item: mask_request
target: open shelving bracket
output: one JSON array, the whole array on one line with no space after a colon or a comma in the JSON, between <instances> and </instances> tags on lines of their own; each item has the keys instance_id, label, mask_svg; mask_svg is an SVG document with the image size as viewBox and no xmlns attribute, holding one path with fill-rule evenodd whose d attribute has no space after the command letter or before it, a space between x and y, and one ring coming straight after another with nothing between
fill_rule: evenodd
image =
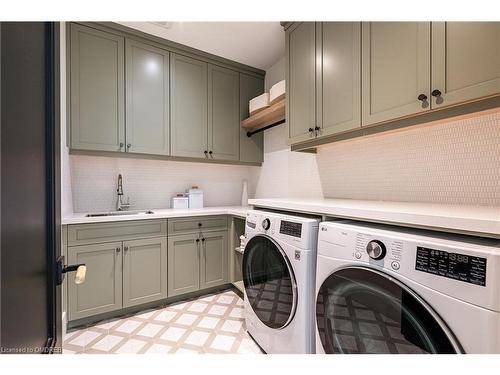
<instances>
[{"instance_id":1,"label":"open shelving bracket","mask_svg":"<svg viewBox=\"0 0 500 375\"><path fill-rule=\"evenodd\" d=\"M249 131L246 133L247 137L250 137L255 134L259 133L263 131L274 127L281 124L285 123L285 119L284 119L277 122L264 127L254 131Z\"/></svg>"}]
</instances>

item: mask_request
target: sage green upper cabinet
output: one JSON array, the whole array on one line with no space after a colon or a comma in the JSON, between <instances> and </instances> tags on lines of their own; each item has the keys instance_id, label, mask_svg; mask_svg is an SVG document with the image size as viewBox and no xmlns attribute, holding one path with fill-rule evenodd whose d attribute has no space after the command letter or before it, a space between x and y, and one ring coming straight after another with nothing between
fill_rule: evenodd
<instances>
[{"instance_id":1,"label":"sage green upper cabinet","mask_svg":"<svg viewBox=\"0 0 500 375\"><path fill-rule=\"evenodd\" d=\"M325 22L318 25L321 45L321 80L320 110L321 117L319 135L329 135L361 127L361 55L361 24L352 22Z\"/></svg>"},{"instance_id":2,"label":"sage green upper cabinet","mask_svg":"<svg viewBox=\"0 0 500 375\"><path fill-rule=\"evenodd\" d=\"M240 73L240 121L249 117L249 101L254 98L260 95L264 92L264 80L250 75ZM240 161L260 163L263 162L263 132L255 134L250 137L247 136L247 131L240 126L239 127Z\"/></svg>"},{"instance_id":3,"label":"sage green upper cabinet","mask_svg":"<svg viewBox=\"0 0 500 375\"><path fill-rule=\"evenodd\" d=\"M85 282L78 285L74 283L75 273L68 273L68 289L69 321L116 310L121 309L122 305L122 242L112 242L103 244L76 246L68 247L68 264L85 264L87 269Z\"/></svg>"},{"instance_id":4,"label":"sage green upper cabinet","mask_svg":"<svg viewBox=\"0 0 500 375\"><path fill-rule=\"evenodd\" d=\"M228 259L227 248L227 231L222 231L218 232L208 232L203 234L201 245L200 280L200 289L203 289L227 283L228 279L228 267L227 263Z\"/></svg>"},{"instance_id":5,"label":"sage green upper cabinet","mask_svg":"<svg viewBox=\"0 0 500 375\"><path fill-rule=\"evenodd\" d=\"M287 64L286 97L286 116L288 124L289 138L289 143L295 143L314 138L313 129L318 126L316 116L316 34L316 25L312 22L303 22L294 24L287 30L286 45L286 60Z\"/></svg>"},{"instance_id":6,"label":"sage green upper cabinet","mask_svg":"<svg viewBox=\"0 0 500 375\"><path fill-rule=\"evenodd\" d=\"M166 237L126 241L123 242L123 307L128 307L137 305L162 299L167 297L167 241Z\"/></svg>"},{"instance_id":7,"label":"sage green upper cabinet","mask_svg":"<svg viewBox=\"0 0 500 375\"><path fill-rule=\"evenodd\" d=\"M170 100L171 120L171 156L204 158L208 152L208 96L207 63L195 59L171 53L170 69L171 77L171 96Z\"/></svg>"},{"instance_id":8,"label":"sage green upper cabinet","mask_svg":"<svg viewBox=\"0 0 500 375\"><path fill-rule=\"evenodd\" d=\"M75 149L105 151L123 151L125 139L124 124L125 111L124 106L124 37L76 24L71 24L70 33L71 42L70 55L70 113L71 125L70 130L71 148Z\"/></svg>"},{"instance_id":9,"label":"sage green upper cabinet","mask_svg":"<svg viewBox=\"0 0 500 375\"><path fill-rule=\"evenodd\" d=\"M169 52L134 40L127 39L126 45L126 152L165 155L169 155Z\"/></svg>"},{"instance_id":10,"label":"sage green upper cabinet","mask_svg":"<svg viewBox=\"0 0 500 375\"><path fill-rule=\"evenodd\" d=\"M433 108L464 102L500 93L500 22L440 22L432 24L432 88L433 92L432 103Z\"/></svg>"},{"instance_id":11,"label":"sage green upper cabinet","mask_svg":"<svg viewBox=\"0 0 500 375\"><path fill-rule=\"evenodd\" d=\"M372 22L362 24L362 125L368 125L393 119L429 110L430 86L430 22Z\"/></svg>"},{"instance_id":12,"label":"sage green upper cabinet","mask_svg":"<svg viewBox=\"0 0 500 375\"><path fill-rule=\"evenodd\" d=\"M209 157L214 159L225 160L239 160L239 132L240 126L239 115L239 74L232 70L209 64L208 77L208 141Z\"/></svg>"},{"instance_id":13,"label":"sage green upper cabinet","mask_svg":"<svg viewBox=\"0 0 500 375\"><path fill-rule=\"evenodd\" d=\"M200 280L199 276L200 254L200 241L198 233L179 235L168 237L168 296L170 297L187 293L199 290L199 284Z\"/></svg>"}]
</instances>

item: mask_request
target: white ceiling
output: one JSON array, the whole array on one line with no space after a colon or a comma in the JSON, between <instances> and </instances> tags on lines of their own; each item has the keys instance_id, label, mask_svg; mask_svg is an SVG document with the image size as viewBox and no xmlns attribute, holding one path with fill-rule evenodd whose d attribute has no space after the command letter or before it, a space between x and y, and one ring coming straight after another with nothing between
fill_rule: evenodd
<instances>
[{"instance_id":1,"label":"white ceiling","mask_svg":"<svg viewBox=\"0 0 500 375\"><path fill-rule=\"evenodd\" d=\"M284 55L285 46L283 29L278 22L120 22L120 24L160 37L235 61L265 70L270 67Z\"/></svg>"}]
</instances>

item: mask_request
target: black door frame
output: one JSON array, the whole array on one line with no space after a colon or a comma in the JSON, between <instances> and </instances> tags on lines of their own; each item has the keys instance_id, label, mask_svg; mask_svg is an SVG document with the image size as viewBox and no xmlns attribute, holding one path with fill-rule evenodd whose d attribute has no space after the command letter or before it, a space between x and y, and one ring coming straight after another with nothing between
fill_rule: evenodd
<instances>
[{"instance_id":1,"label":"black door frame","mask_svg":"<svg viewBox=\"0 0 500 375\"><path fill-rule=\"evenodd\" d=\"M57 282L57 262L61 254L61 201L60 154L61 148L60 125L60 27L58 22L47 22L45 27L46 37L46 148L46 154L47 228L47 244L48 286L48 316L50 320L45 353L62 353L62 322L61 287Z\"/></svg>"}]
</instances>

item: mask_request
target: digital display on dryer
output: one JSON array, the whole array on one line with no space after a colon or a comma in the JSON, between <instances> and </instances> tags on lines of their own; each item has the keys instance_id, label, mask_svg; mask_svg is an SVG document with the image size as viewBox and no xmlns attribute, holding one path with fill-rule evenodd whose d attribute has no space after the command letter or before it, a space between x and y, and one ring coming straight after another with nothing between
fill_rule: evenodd
<instances>
[{"instance_id":1,"label":"digital display on dryer","mask_svg":"<svg viewBox=\"0 0 500 375\"><path fill-rule=\"evenodd\" d=\"M416 263L415 268L416 270L481 286L486 286L486 258L472 256L456 253L450 253L445 251L423 247L417 247Z\"/></svg>"}]
</instances>

